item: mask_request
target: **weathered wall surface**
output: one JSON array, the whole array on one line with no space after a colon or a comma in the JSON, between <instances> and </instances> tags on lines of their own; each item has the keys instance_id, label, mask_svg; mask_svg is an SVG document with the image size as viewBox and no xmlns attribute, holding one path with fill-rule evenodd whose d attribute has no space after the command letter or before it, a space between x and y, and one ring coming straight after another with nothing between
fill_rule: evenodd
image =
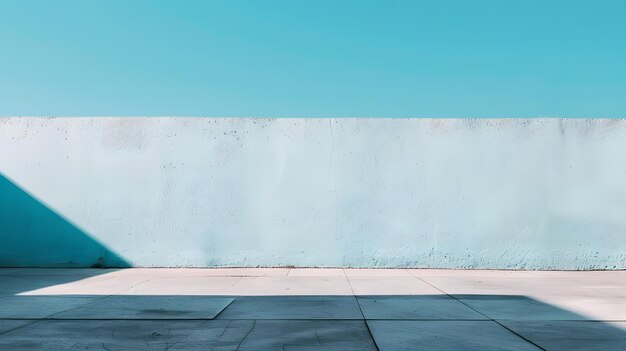
<instances>
[{"instance_id":1,"label":"weathered wall surface","mask_svg":"<svg viewBox=\"0 0 626 351\"><path fill-rule=\"evenodd\" d=\"M304 266L505 268L550 269L626 269L626 120L492 119L465 120L429 119L63 118L14 118L0 118L0 171L4 180L0 195L0 266Z\"/></svg>"}]
</instances>

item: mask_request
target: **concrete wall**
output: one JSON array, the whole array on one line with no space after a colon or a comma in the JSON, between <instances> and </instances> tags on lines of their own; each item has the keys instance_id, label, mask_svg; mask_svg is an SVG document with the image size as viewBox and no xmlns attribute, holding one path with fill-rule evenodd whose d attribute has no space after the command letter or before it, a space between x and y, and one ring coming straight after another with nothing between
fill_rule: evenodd
<instances>
[{"instance_id":1,"label":"concrete wall","mask_svg":"<svg viewBox=\"0 0 626 351\"><path fill-rule=\"evenodd\" d=\"M6 183L0 200L1 266L297 266L526 268L531 269L626 269L626 120L492 119L322 119L174 118L25 118L0 118L0 171ZM91 239L90 250L80 249Z\"/></svg>"}]
</instances>

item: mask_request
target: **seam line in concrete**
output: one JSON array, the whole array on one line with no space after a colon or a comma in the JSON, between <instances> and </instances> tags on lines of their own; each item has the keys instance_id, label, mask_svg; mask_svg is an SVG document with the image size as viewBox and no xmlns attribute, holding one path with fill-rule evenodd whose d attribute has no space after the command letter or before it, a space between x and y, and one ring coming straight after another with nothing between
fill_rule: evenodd
<instances>
[{"instance_id":1,"label":"seam line in concrete","mask_svg":"<svg viewBox=\"0 0 626 351\"><path fill-rule=\"evenodd\" d=\"M226 310L238 297L233 297L231 301L223 308L212 318L210 319L217 319L222 312Z\"/></svg>"},{"instance_id":2,"label":"seam line in concrete","mask_svg":"<svg viewBox=\"0 0 626 351\"><path fill-rule=\"evenodd\" d=\"M372 341L377 351L381 351L371 331L368 321L365 317L357 297L354 291L350 281L346 274L345 269L342 269L342 270L350 288L353 296L361 314L363 318L364 323Z\"/></svg>"},{"instance_id":3,"label":"seam line in concrete","mask_svg":"<svg viewBox=\"0 0 626 351\"><path fill-rule=\"evenodd\" d=\"M33 320L31 321L33 322L29 323L6 330L2 332L0 332L0 336L4 335L17 330L21 329L25 327L30 326L37 323L41 321L41 319L36 319L38 320Z\"/></svg>"},{"instance_id":4,"label":"seam line in concrete","mask_svg":"<svg viewBox=\"0 0 626 351\"><path fill-rule=\"evenodd\" d=\"M518 333L514 331L498 321L492 318L461 300L454 296L448 293L418 276L414 276L410 271L409 273L413 276L432 287L443 293L449 297L455 300L469 308L474 311L482 315L518 337L527 342L533 345L539 349L545 351L549 351L539 345Z\"/></svg>"},{"instance_id":5,"label":"seam line in concrete","mask_svg":"<svg viewBox=\"0 0 626 351\"><path fill-rule=\"evenodd\" d=\"M253 330L254 329L256 324L256 319L255 321L254 319L253 324L250 329L246 334L241 340L238 344L235 350L236 351L238 351L243 343L247 338Z\"/></svg>"}]
</instances>

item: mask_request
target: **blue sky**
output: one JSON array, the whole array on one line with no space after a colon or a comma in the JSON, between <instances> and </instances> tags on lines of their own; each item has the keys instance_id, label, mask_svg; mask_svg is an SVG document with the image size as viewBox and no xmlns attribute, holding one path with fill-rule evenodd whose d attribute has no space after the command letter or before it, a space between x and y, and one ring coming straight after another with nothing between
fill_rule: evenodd
<instances>
[{"instance_id":1,"label":"blue sky","mask_svg":"<svg viewBox=\"0 0 626 351\"><path fill-rule=\"evenodd\" d=\"M322 117L370 116L396 117L626 117L626 1L503 1L343 1L339 0L243 1L192 1L88 0L66 1L0 0L0 115L170 115L195 116Z\"/></svg>"}]
</instances>

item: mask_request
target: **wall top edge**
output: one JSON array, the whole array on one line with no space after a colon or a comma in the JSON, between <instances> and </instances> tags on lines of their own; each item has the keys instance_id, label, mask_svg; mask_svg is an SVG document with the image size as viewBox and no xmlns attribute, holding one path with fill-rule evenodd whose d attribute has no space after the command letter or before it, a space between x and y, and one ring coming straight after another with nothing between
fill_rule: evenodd
<instances>
[{"instance_id":1,"label":"wall top edge","mask_svg":"<svg viewBox=\"0 0 626 351\"><path fill-rule=\"evenodd\" d=\"M281 120L285 119L308 120L331 120L354 119L361 119L365 120L372 119L409 120L605 120L609 119L614 120L626 120L626 116L622 117L605 116L589 117L564 117L548 116L526 117L511 117L507 116L499 117L495 117L491 116L487 117L404 117L382 116L350 116L336 117L332 116L324 117L313 116L301 117L297 116L293 117L285 116L276 117L256 116L191 116L169 115L156 115L148 116L138 115L118 116L96 115L91 116L87 115L83 116L31 116L25 115L23 116L0 116L0 119L22 118L41 119L60 119L83 118L171 118L210 119L243 119L266 120Z\"/></svg>"}]
</instances>

